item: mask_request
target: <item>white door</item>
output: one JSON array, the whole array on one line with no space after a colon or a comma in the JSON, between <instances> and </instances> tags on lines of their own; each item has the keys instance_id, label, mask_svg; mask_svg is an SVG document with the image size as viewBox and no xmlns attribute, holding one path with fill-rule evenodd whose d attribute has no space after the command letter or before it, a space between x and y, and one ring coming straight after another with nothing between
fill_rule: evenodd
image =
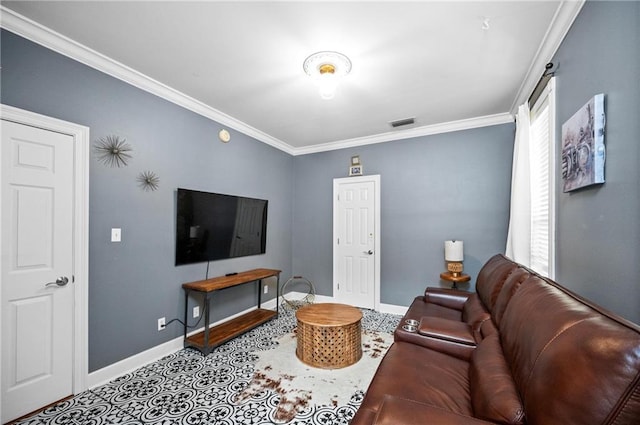
<instances>
[{"instance_id":1,"label":"white door","mask_svg":"<svg viewBox=\"0 0 640 425\"><path fill-rule=\"evenodd\" d=\"M379 235L380 226L379 222L380 182L379 176L375 175L334 180L334 297L337 302L365 308L376 309L379 303L379 284L380 280L379 253L380 248Z\"/></svg>"},{"instance_id":2,"label":"white door","mask_svg":"<svg viewBox=\"0 0 640 425\"><path fill-rule=\"evenodd\" d=\"M38 409L73 393L73 376L74 286L73 282L74 192L74 137L8 121L2 121L1 175L2 223L1 307L2 315L2 423Z\"/></svg>"}]
</instances>

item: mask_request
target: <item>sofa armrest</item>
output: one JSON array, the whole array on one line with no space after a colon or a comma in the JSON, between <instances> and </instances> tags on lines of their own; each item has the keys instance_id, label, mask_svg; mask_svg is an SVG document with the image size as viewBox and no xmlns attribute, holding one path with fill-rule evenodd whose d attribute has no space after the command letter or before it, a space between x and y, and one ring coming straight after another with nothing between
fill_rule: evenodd
<instances>
[{"instance_id":1,"label":"sofa armrest","mask_svg":"<svg viewBox=\"0 0 640 425\"><path fill-rule=\"evenodd\" d=\"M422 425L426 423L442 425L488 425L494 423L485 421L472 417L463 415L415 401L387 395L384 399L376 416L373 424L378 425Z\"/></svg>"},{"instance_id":2,"label":"sofa armrest","mask_svg":"<svg viewBox=\"0 0 640 425\"><path fill-rule=\"evenodd\" d=\"M424 293L424 302L436 304L449 308L462 311L464 304L472 293L466 291L451 289L427 287Z\"/></svg>"},{"instance_id":3,"label":"sofa armrest","mask_svg":"<svg viewBox=\"0 0 640 425\"><path fill-rule=\"evenodd\" d=\"M438 339L455 342L462 344L475 346L477 343L473 333L472 327L466 323L437 317L427 317L421 317L417 331L421 335Z\"/></svg>"},{"instance_id":4,"label":"sofa armrest","mask_svg":"<svg viewBox=\"0 0 640 425\"><path fill-rule=\"evenodd\" d=\"M468 362L469 362L476 346L453 341L436 338L430 336L422 335L417 332L411 332L407 331L400 326L397 327L394 333L394 341L399 342L406 342L446 354Z\"/></svg>"}]
</instances>

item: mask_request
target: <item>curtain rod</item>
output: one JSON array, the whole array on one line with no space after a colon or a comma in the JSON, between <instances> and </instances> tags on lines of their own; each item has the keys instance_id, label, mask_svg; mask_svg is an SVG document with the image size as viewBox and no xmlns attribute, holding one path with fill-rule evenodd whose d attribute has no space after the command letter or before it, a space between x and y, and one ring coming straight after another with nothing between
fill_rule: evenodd
<instances>
[{"instance_id":1,"label":"curtain rod","mask_svg":"<svg viewBox=\"0 0 640 425\"><path fill-rule=\"evenodd\" d=\"M545 65L545 69L543 73L531 94L528 100L529 107L532 107L538 99L546 86L548 81L554 76L556 68L552 62L550 62Z\"/></svg>"}]
</instances>

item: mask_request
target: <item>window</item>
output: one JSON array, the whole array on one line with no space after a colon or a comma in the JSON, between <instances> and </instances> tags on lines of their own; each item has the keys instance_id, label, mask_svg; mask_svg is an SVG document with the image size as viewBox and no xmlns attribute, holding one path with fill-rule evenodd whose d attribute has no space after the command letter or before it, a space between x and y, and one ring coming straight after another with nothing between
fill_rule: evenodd
<instances>
[{"instance_id":1,"label":"window","mask_svg":"<svg viewBox=\"0 0 640 425\"><path fill-rule=\"evenodd\" d=\"M555 173L556 169L555 138L555 81L553 77L531 107L530 118L530 165L531 205L531 228L530 267L540 274L554 278L555 272L555 208L556 186Z\"/></svg>"}]
</instances>

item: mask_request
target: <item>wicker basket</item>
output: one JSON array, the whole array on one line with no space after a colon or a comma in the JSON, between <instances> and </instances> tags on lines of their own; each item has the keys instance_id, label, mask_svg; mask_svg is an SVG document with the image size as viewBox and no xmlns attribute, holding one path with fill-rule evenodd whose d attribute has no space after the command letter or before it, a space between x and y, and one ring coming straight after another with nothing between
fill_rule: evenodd
<instances>
[{"instance_id":1,"label":"wicker basket","mask_svg":"<svg viewBox=\"0 0 640 425\"><path fill-rule=\"evenodd\" d=\"M313 303L315 299L315 290L314 286L311 281L301 276L293 276L284 284L281 290L282 298L283 302L281 306L290 308L296 310L303 306L308 305ZM293 299L287 298L286 290L288 287L300 283L301 283L307 286L308 290L305 296L300 299Z\"/></svg>"}]
</instances>

